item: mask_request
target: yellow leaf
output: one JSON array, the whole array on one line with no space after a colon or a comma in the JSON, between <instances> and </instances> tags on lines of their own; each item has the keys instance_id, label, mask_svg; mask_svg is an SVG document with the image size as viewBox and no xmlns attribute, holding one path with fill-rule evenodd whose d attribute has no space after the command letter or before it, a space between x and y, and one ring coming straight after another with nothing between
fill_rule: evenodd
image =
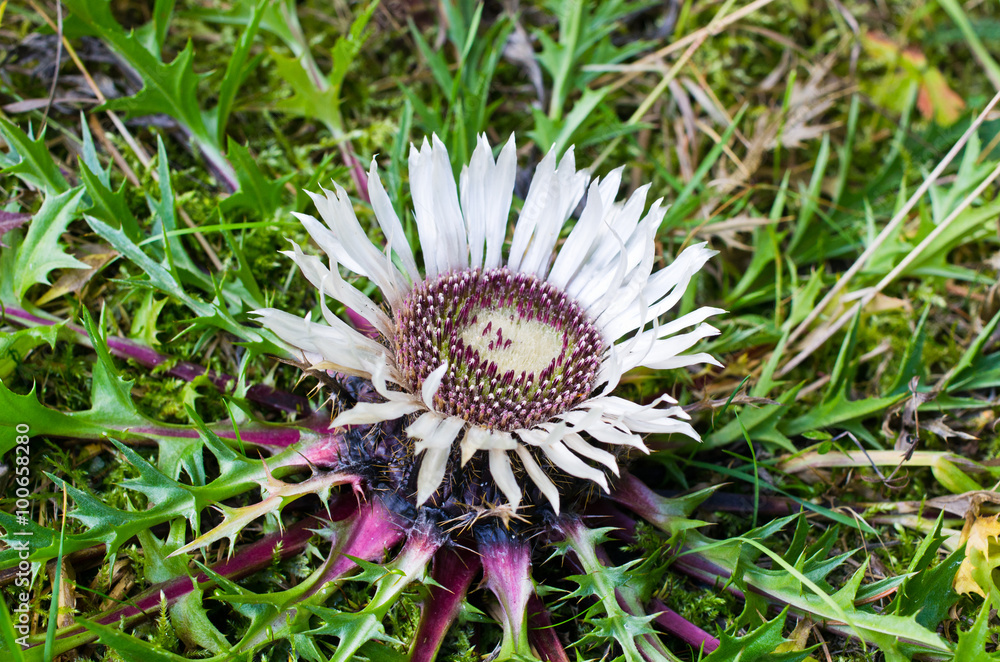
<instances>
[{"instance_id":1,"label":"yellow leaf","mask_svg":"<svg viewBox=\"0 0 1000 662\"><path fill-rule=\"evenodd\" d=\"M1000 523L997 516L981 517L977 514L968 518L962 532L960 542L966 543L966 555L957 572L953 584L955 591L961 594L974 593L984 597L996 587L992 572L1000 565Z\"/></svg>"}]
</instances>

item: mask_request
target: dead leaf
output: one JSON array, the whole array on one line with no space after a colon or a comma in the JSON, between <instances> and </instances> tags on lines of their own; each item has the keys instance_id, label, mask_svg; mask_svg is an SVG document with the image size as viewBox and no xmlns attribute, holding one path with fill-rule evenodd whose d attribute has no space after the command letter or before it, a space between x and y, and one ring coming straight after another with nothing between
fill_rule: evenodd
<instances>
[{"instance_id":1,"label":"dead leaf","mask_svg":"<svg viewBox=\"0 0 1000 662\"><path fill-rule=\"evenodd\" d=\"M70 292L79 292L99 270L119 254L108 246L93 244L84 244L75 253L78 259L87 264L89 268L71 269L65 270L48 291L35 302L38 307Z\"/></svg>"},{"instance_id":2,"label":"dead leaf","mask_svg":"<svg viewBox=\"0 0 1000 662\"><path fill-rule=\"evenodd\" d=\"M988 503L1000 506L1000 494L988 491L971 491L960 494L940 496L928 499L895 502L896 510L900 513L920 513L925 512L929 509L938 510L960 517L965 517L971 512L978 512L982 504ZM879 504L864 504L869 507L874 507Z\"/></svg>"},{"instance_id":3,"label":"dead leaf","mask_svg":"<svg viewBox=\"0 0 1000 662\"><path fill-rule=\"evenodd\" d=\"M993 572L1000 564L1000 523L997 515L986 517L979 516L977 507L974 514L970 512L960 538L960 544L965 543L966 554L955 576L953 585L956 592L960 594L974 593L984 598L997 588L993 578Z\"/></svg>"},{"instance_id":4,"label":"dead leaf","mask_svg":"<svg viewBox=\"0 0 1000 662\"><path fill-rule=\"evenodd\" d=\"M948 440L954 438L966 440L977 440L977 437L967 433L950 428L945 422L945 416L941 418L924 423L924 428L929 431L937 435L943 439Z\"/></svg>"}]
</instances>

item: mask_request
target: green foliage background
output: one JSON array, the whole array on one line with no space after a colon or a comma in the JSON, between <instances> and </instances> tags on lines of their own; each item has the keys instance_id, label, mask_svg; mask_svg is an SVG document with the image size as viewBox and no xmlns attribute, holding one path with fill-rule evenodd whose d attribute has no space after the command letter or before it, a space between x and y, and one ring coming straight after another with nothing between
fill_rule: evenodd
<instances>
[{"instance_id":1,"label":"green foliage background","mask_svg":"<svg viewBox=\"0 0 1000 662\"><path fill-rule=\"evenodd\" d=\"M722 639L712 656L665 637L671 655L684 660L911 659L995 660L996 549L975 557L986 597L955 594L951 583L963 557L962 523L995 513L997 389L1000 385L997 194L1000 128L995 110L973 125L1000 85L1000 12L994 3L911 0L870 3L811 0L738 2L474 3L174 2L34 1L0 4L0 298L5 310L0 338L0 525L6 532L0 574L7 605L13 605L16 425L31 429L32 642L24 660L72 651L83 658L163 660L221 655L235 643L245 657L330 659L337 642L366 632L359 656L394 661L405 654L423 589L410 587L379 621L342 607L366 603L373 574L298 607L298 622L282 621L297 589L323 559L321 537L237 584L224 578L122 631L91 617L297 519L278 511L196 554L168 557L192 536L224 521L210 507L255 505L261 482L303 470L291 451L262 461L230 439L232 431L300 430L298 414L262 408L249 389L259 383L323 403L296 369L274 360L292 355L248 314L266 305L319 317L318 302L279 250L308 238L290 212L310 212L309 191L337 180L355 196L359 217L379 239L362 182L373 157L415 243L404 162L409 143L435 133L446 143L457 173L484 132L495 146L514 132L525 179L546 151L576 145L577 162L602 175L622 164L629 190L645 184L671 204L658 238L665 260L691 242L707 240L721 252L684 298L681 313L706 304L727 308L721 335L703 347L726 363L725 370L631 374L621 394L639 399L670 391L692 410L705 442L650 439L659 452L633 467L652 487L686 492L726 483L710 500L685 502L641 534L621 564L570 578L556 566L541 581L564 596L555 613L564 637L581 660L630 655L619 643L647 627L604 599L578 611L575 603L625 583ZM479 660L468 641L496 642L499 629L468 603L441 656ZM154 371L113 354L109 338L123 338L171 357ZM168 373L185 361L235 377L222 392L208 377L185 379ZM56 633L59 579L74 597L77 628ZM961 139L964 146L910 210L905 203ZM715 565L715 576L684 563L692 549ZM848 285L811 318L819 302L840 282ZM0 618L0 637L9 648L14 632ZM577 553L604 540L578 540Z\"/></svg>"}]
</instances>

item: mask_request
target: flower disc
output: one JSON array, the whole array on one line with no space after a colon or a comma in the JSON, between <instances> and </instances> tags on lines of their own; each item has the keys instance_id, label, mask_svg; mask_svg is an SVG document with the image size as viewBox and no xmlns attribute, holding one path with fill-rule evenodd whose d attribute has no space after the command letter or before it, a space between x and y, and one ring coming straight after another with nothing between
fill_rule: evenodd
<instances>
[{"instance_id":1,"label":"flower disc","mask_svg":"<svg viewBox=\"0 0 1000 662\"><path fill-rule=\"evenodd\" d=\"M413 390L420 390L428 376L443 363L449 367L433 399L437 410L491 430L506 431L529 428L584 401L592 391L605 347L600 334L583 309L564 292L532 275L501 268L488 270L473 269L451 272L419 284L395 312L395 352L401 374Z\"/></svg>"}]
</instances>

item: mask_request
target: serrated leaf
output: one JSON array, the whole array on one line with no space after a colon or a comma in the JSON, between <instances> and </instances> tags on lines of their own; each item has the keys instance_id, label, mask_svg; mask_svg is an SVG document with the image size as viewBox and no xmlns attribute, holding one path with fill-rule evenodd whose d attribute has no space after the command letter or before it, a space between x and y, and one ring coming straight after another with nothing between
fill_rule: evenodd
<instances>
[{"instance_id":1,"label":"serrated leaf","mask_svg":"<svg viewBox=\"0 0 1000 662\"><path fill-rule=\"evenodd\" d=\"M189 659L164 650L149 642L128 635L116 628L107 626L78 616L75 621L91 632L98 636L99 641L113 650L127 662L182 662Z\"/></svg>"},{"instance_id":2,"label":"serrated leaf","mask_svg":"<svg viewBox=\"0 0 1000 662\"><path fill-rule=\"evenodd\" d=\"M278 53L272 54L277 77L292 90L293 95L274 103L275 110L295 116L317 119L324 124L336 135L342 132L342 121L339 110L339 96L337 91L327 86L321 89L309 76L300 58L287 57Z\"/></svg>"},{"instance_id":3,"label":"serrated leaf","mask_svg":"<svg viewBox=\"0 0 1000 662\"><path fill-rule=\"evenodd\" d=\"M134 241L138 241L141 235L138 222L127 204L125 196L126 185L124 181L117 191L111 189L106 177L102 177L102 170L92 170L90 164L81 161L81 166L78 171L81 180L84 185L91 204L85 211L95 217L100 219L114 227L119 227Z\"/></svg>"},{"instance_id":4,"label":"serrated leaf","mask_svg":"<svg viewBox=\"0 0 1000 662\"><path fill-rule=\"evenodd\" d=\"M175 630L179 638L189 645L196 646L206 649L216 654L227 653L231 650L232 646L223 633L211 622L203 605L203 599L201 590L194 590L175 602L170 609L170 615Z\"/></svg>"},{"instance_id":5,"label":"serrated leaf","mask_svg":"<svg viewBox=\"0 0 1000 662\"><path fill-rule=\"evenodd\" d=\"M228 144L227 155L232 164L239 183L239 191L222 200L219 207L222 212L227 214L236 209L240 209L252 212L254 217L270 221L281 204L285 184L293 175L289 175L273 181L265 176L247 148L230 138Z\"/></svg>"},{"instance_id":6,"label":"serrated leaf","mask_svg":"<svg viewBox=\"0 0 1000 662\"><path fill-rule=\"evenodd\" d=\"M252 328L239 323L223 305L221 284L214 283L218 297L211 303L207 303L188 294L173 273L162 264L151 257L121 229L117 229L101 220L88 215L85 219L94 231L139 268L148 280L130 280L136 286L152 287L180 301L194 312L196 316L192 321L225 330L241 338L256 351L281 355L286 353L282 343L269 330ZM234 294L229 294L235 305L241 304Z\"/></svg>"},{"instance_id":7,"label":"serrated leaf","mask_svg":"<svg viewBox=\"0 0 1000 662\"><path fill-rule=\"evenodd\" d=\"M12 392L0 381L0 428L12 430L19 424L29 425L33 435L47 435L68 437L79 436L91 436L98 439L106 430L105 425L74 420L72 415L53 410L41 404L35 394L35 386L28 394L22 395ZM6 433L0 439L0 457L14 446L14 434Z\"/></svg>"},{"instance_id":8,"label":"serrated leaf","mask_svg":"<svg viewBox=\"0 0 1000 662\"><path fill-rule=\"evenodd\" d=\"M338 637L341 641L341 646L349 645L359 639L366 641L374 639L390 642L396 641L386 635L381 622L376 615L369 612L343 612L327 608L315 606L308 606L309 611L320 617L324 624L307 632L308 635L329 635Z\"/></svg>"},{"instance_id":9,"label":"serrated leaf","mask_svg":"<svg viewBox=\"0 0 1000 662\"><path fill-rule=\"evenodd\" d=\"M968 631L959 631L959 640L954 653L954 661L959 662L994 662L1000 659L1000 652L989 653L985 652L985 646L989 641L989 625L991 606L991 601L987 600L982 606L974 624Z\"/></svg>"},{"instance_id":10,"label":"serrated leaf","mask_svg":"<svg viewBox=\"0 0 1000 662\"><path fill-rule=\"evenodd\" d=\"M293 59L273 53L274 62L279 76L293 91L293 95L274 104L277 110L298 116L317 119L324 123L336 138L343 133L343 119L340 111L341 89L346 72L363 46L366 39L365 29L378 3L371 2L357 13L347 34L337 38L332 51L333 69L327 77L316 79L317 73L310 77L309 70L315 71L315 66L310 57L304 53Z\"/></svg>"},{"instance_id":11,"label":"serrated leaf","mask_svg":"<svg viewBox=\"0 0 1000 662\"><path fill-rule=\"evenodd\" d=\"M866 558L857 569L850 579L835 593L831 596L836 603L845 611L853 608L855 603L857 593L863 581L868 568L868 559Z\"/></svg>"},{"instance_id":12,"label":"serrated leaf","mask_svg":"<svg viewBox=\"0 0 1000 662\"><path fill-rule=\"evenodd\" d=\"M774 619L766 622L760 627L742 637L733 637L727 634L721 635L719 648L702 660L702 662L729 662L737 660L741 662L797 662L808 657L811 650L776 653L777 648L788 641L782 634L787 612L786 608Z\"/></svg>"},{"instance_id":13,"label":"serrated leaf","mask_svg":"<svg viewBox=\"0 0 1000 662\"><path fill-rule=\"evenodd\" d=\"M106 104L107 108L122 110L130 116L166 113L181 122L197 137L209 143L213 142L206 130L197 101L197 90L200 77L191 67L194 51L190 41L170 64L163 63L158 55L151 52L134 33L127 33L111 14L110 4L102 0L67 0L65 4L71 13L83 22L129 63L142 80L144 86L135 96L113 99Z\"/></svg>"},{"instance_id":14,"label":"serrated leaf","mask_svg":"<svg viewBox=\"0 0 1000 662\"><path fill-rule=\"evenodd\" d=\"M95 324L88 311L84 309L82 315L85 328L97 358L92 374L91 399L91 408L87 411L73 413L74 419L122 428L143 424L148 421L138 411L130 393L135 381L123 379L119 374L111 357L102 329ZM107 323L102 319L101 328Z\"/></svg>"},{"instance_id":15,"label":"serrated leaf","mask_svg":"<svg viewBox=\"0 0 1000 662\"><path fill-rule=\"evenodd\" d=\"M62 324L58 325L33 327L7 333L0 332L0 381L10 376L18 365L22 363L31 351L43 344L47 344L50 348L54 348L57 340L66 334Z\"/></svg>"},{"instance_id":16,"label":"serrated leaf","mask_svg":"<svg viewBox=\"0 0 1000 662\"><path fill-rule=\"evenodd\" d=\"M217 506L225 515L223 522L211 530L173 552L171 556L180 555L197 548L205 546L223 538L228 538L233 542L241 530L254 521L269 514L279 514L284 506L308 494L316 494L322 502L328 501L331 487L356 480L351 476L335 472L329 472L320 474L299 483L285 483L274 478L268 474L266 481L262 485L262 491L267 495L259 502L242 508L231 508L221 504ZM135 481L127 481L126 486L133 487ZM231 543L230 553L235 549Z\"/></svg>"},{"instance_id":17,"label":"serrated leaf","mask_svg":"<svg viewBox=\"0 0 1000 662\"><path fill-rule=\"evenodd\" d=\"M14 296L20 301L31 286L37 283L48 283L48 275L52 270L61 268L80 269L89 266L66 253L59 245L61 235L65 232L68 225L74 218L77 207L83 195L83 187L78 187L56 195L49 195L32 219L27 233L17 252L14 262L14 282L10 284Z\"/></svg>"},{"instance_id":18,"label":"serrated leaf","mask_svg":"<svg viewBox=\"0 0 1000 662\"><path fill-rule=\"evenodd\" d=\"M12 151L7 155L12 163L3 169L3 173L14 175L31 186L51 196L65 193L70 187L51 155L44 141L44 133L35 139L27 135L18 127L4 118L0 118L0 133Z\"/></svg>"}]
</instances>

